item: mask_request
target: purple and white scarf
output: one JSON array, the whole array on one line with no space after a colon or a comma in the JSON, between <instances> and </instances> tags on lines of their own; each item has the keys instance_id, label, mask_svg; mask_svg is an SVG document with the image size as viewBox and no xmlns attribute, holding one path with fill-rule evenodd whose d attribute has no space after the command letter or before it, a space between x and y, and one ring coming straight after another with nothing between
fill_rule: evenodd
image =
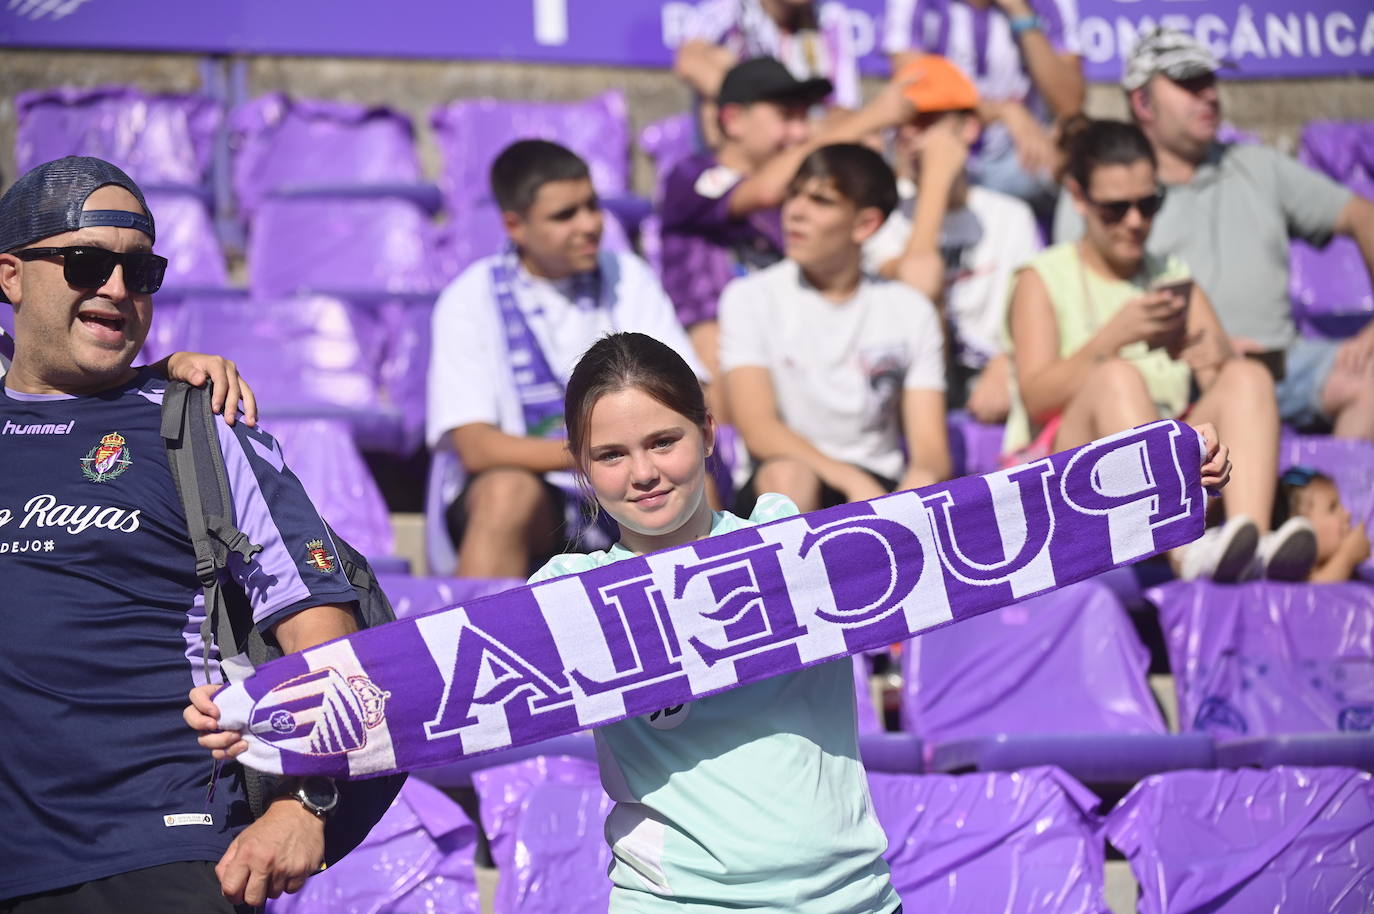
<instances>
[{"instance_id":1,"label":"purple and white scarf","mask_svg":"<svg viewBox=\"0 0 1374 914\"><path fill-rule=\"evenodd\" d=\"M1166 419L1024 465L772 522L506 592L351 635L272 662L216 696L223 728L243 731L251 747L239 760L267 772L360 778L448 763L465 757L538 741L681 704L731 688L900 641L1190 542L1202 534L1206 498L1200 483L1201 441L1192 428Z\"/></svg>"}]
</instances>

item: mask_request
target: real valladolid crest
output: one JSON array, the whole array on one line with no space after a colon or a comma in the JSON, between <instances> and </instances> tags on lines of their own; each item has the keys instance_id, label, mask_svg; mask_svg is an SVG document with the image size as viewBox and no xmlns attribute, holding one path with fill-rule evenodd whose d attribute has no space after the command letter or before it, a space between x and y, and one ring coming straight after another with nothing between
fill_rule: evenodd
<instances>
[{"instance_id":1,"label":"real valladolid crest","mask_svg":"<svg viewBox=\"0 0 1374 914\"><path fill-rule=\"evenodd\" d=\"M276 661L217 696L225 729L243 729L251 747L242 760L263 770L363 777L442 763L671 707L729 688L904 639L1189 542L1202 533L1205 498L1200 483L1201 445L1194 430L1166 419L1022 466L774 522L624 561L369 630Z\"/></svg>"}]
</instances>

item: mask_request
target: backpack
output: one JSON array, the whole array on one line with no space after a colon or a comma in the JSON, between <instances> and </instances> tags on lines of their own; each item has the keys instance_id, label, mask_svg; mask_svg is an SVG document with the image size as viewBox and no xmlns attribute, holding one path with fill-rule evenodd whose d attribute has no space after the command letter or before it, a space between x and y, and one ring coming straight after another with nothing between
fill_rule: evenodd
<instances>
[{"instance_id":1,"label":"backpack","mask_svg":"<svg viewBox=\"0 0 1374 914\"><path fill-rule=\"evenodd\" d=\"M246 656L253 667L284 655L282 649L270 635L262 635L253 624L251 606L245 593L225 572L230 552L237 553L247 562L262 549L232 524L232 506L228 479L211 406L210 384L198 389L180 381L169 381L163 398L161 432L173 478L187 517L188 532L195 552L197 576L204 588L205 618L200 628L207 669L211 642L226 646L220 657ZM357 846L387 810L404 784L405 774L373 779L337 782L339 803L325 821L325 861L331 866ZM397 617L366 559L327 525L340 567L359 597L354 615L359 630L394 621ZM274 795L277 778L239 765L253 819L261 815ZM221 664L226 677L235 665Z\"/></svg>"}]
</instances>

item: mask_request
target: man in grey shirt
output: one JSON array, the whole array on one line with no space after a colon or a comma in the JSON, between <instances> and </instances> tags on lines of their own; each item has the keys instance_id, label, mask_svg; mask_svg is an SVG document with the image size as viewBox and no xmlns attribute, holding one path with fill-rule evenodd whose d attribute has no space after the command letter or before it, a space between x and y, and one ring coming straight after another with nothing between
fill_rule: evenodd
<instances>
[{"instance_id":1,"label":"man in grey shirt","mask_svg":"<svg viewBox=\"0 0 1374 914\"><path fill-rule=\"evenodd\" d=\"M1289 239L1295 236L1321 247L1337 232L1354 238L1368 268L1374 277L1374 204L1274 149L1258 145L1232 145L1217 143L1220 109L1215 73L1220 64L1208 49L1183 32L1161 28L1143 37L1127 61L1123 81L1133 117L1152 143L1167 196L1147 243L1153 253L1179 255L1208 294L1238 352L1262 354L1267 364L1283 369L1276 389L1282 418L1301 426L1327 419L1337 436L1374 440L1374 322L1346 342L1307 339L1297 334L1289 294ZM1081 236L1081 219L1062 199L1054 222L1057 242Z\"/></svg>"}]
</instances>

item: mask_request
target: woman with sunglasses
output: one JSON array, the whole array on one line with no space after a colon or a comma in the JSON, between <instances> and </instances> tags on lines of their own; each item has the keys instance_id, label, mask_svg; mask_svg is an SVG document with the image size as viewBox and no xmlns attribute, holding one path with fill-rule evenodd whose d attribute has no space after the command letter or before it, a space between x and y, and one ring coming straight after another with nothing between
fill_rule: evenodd
<instances>
[{"instance_id":1,"label":"woman with sunglasses","mask_svg":"<svg viewBox=\"0 0 1374 914\"><path fill-rule=\"evenodd\" d=\"M1183 418L1196 423L1212 423L1231 448L1236 471L1223 496L1227 521L1177 557L1181 576L1234 580L1253 574L1284 575L1294 544L1261 538L1270 521L1277 465L1279 425L1273 382L1262 364L1236 357L1205 293L1191 281L1188 266L1174 257L1159 257L1146 252L1146 239L1164 199L1150 143L1135 124L1078 117L1066 123L1061 138L1062 179L1086 225L1082 240L1051 247L1030 261L1017 275L1007 316L1014 371L1013 402L1004 443L1008 464L1033 459L1159 418Z\"/></svg>"}]
</instances>

